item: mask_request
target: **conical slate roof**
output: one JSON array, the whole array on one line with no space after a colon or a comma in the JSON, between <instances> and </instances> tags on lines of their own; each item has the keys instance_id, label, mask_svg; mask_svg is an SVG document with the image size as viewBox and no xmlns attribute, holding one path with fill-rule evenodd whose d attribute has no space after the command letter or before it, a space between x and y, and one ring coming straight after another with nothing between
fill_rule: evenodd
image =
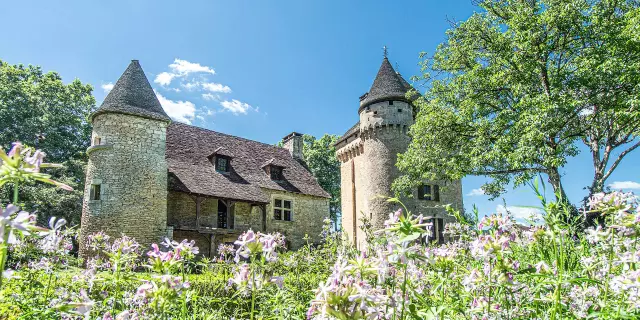
<instances>
[{"instance_id":1,"label":"conical slate roof","mask_svg":"<svg viewBox=\"0 0 640 320\"><path fill-rule=\"evenodd\" d=\"M360 109L377 102L387 100L397 100L411 102L407 100L405 95L411 88L407 81L402 78L394 69L386 57L384 57L382 64L372 85L368 93L361 97L360 105Z\"/></svg>"},{"instance_id":2,"label":"conical slate roof","mask_svg":"<svg viewBox=\"0 0 640 320\"><path fill-rule=\"evenodd\" d=\"M103 113L119 113L133 115L157 120L170 121L170 119L164 111L140 65L138 60L132 60L128 67L121 76L95 113L92 114L91 121L96 116Z\"/></svg>"}]
</instances>

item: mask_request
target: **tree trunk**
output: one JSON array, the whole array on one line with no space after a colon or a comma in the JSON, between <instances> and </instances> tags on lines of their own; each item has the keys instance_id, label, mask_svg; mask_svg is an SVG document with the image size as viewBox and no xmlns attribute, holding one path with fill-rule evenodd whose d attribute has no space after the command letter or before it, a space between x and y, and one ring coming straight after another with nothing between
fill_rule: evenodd
<instances>
[{"instance_id":1,"label":"tree trunk","mask_svg":"<svg viewBox=\"0 0 640 320\"><path fill-rule=\"evenodd\" d=\"M569 203L564 189L562 185L561 178L558 168L552 167L547 170L548 181L553 188L555 197L558 202L562 201L568 203Z\"/></svg>"}]
</instances>

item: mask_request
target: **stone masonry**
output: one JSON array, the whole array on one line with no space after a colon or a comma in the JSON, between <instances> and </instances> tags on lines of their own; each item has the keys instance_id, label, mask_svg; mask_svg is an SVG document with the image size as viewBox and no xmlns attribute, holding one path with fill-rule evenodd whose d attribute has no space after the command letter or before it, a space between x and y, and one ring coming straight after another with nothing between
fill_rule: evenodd
<instances>
[{"instance_id":1,"label":"stone masonry","mask_svg":"<svg viewBox=\"0 0 640 320\"><path fill-rule=\"evenodd\" d=\"M386 199L394 195L392 191L392 183L401 175L396 166L397 155L406 151L410 141L408 131L414 120L414 112L411 99L407 99L407 93L413 89L392 67L385 56L379 71L369 92L361 97L359 112L359 123L346 132L336 144L337 156L341 163L342 227L349 240L359 246L364 245L365 235L361 228L363 217L370 221L374 229L382 229L389 214L398 209L398 205L388 203ZM421 214L430 219L442 219L444 223L454 221L454 218L446 214L444 204L450 204L457 209L463 210L461 184L460 180L450 182L424 181L426 185L438 186L439 198L429 200L419 199L417 190L413 191L412 197L401 199L406 207L414 214Z\"/></svg>"},{"instance_id":2,"label":"stone masonry","mask_svg":"<svg viewBox=\"0 0 640 320\"><path fill-rule=\"evenodd\" d=\"M234 242L241 233L250 229L262 232L280 232L284 234L291 249L296 249L305 244L307 234L309 243L319 242L323 221L329 214L329 195L318 183L304 163L302 152L302 134L293 132L285 137L283 148L188 125L172 122L163 109L137 60L133 60L98 109L91 117L93 126L92 145L87 149L88 159L80 238L80 257L87 258L89 252L87 236L101 230L114 237L125 235L135 238L144 248L167 237L180 241L186 239L195 241L202 255L215 257L218 244ZM274 205L277 198L280 202L279 220L275 218Z\"/></svg>"},{"instance_id":3,"label":"stone masonry","mask_svg":"<svg viewBox=\"0 0 640 320\"><path fill-rule=\"evenodd\" d=\"M167 167L165 159L165 143L167 122L130 115L115 113L98 114L93 120L92 142L100 138L100 143L92 145L87 151L89 158L87 169L83 212L81 224L80 253L82 257L87 249L85 241L86 235L103 230L113 237L122 234L133 236L143 245L147 246L160 239L166 234L167 216ZM100 200L94 200L89 198L91 185L100 185Z\"/></svg>"}]
</instances>

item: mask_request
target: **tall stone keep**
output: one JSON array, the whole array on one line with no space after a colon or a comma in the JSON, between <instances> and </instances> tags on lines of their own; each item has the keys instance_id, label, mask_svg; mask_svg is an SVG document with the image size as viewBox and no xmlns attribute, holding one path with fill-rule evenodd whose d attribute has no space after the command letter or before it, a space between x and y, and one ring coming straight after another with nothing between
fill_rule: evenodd
<instances>
[{"instance_id":1,"label":"tall stone keep","mask_svg":"<svg viewBox=\"0 0 640 320\"><path fill-rule=\"evenodd\" d=\"M167 163L165 159L166 145L166 130L170 120L163 109L137 60L132 60L128 67L116 83L100 107L90 118L93 128L91 146L86 150L89 158L87 169L80 238L80 257L87 257L87 236L101 230L114 237L124 234L132 236L145 247L167 235Z\"/></svg>"},{"instance_id":2,"label":"tall stone keep","mask_svg":"<svg viewBox=\"0 0 640 320\"><path fill-rule=\"evenodd\" d=\"M410 142L407 132L409 128L413 123L413 109L410 101L406 98L406 94L409 89L393 68L386 57L385 57L370 90L360 101L359 115L360 121L360 134L363 144L364 157L366 161L360 173L365 177L363 181L362 192L364 207L368 208L369 218L375 229L381 229L390 212L397 208L397 204L391 204L382 196L391 196L391 187L394 180L400 175L396 166L397 154L402 153L406 150Z\"/></svg>"},{"instance_id":3,"label":"tall stone keep","mask_svg":"<svg viewBox=\"0 0 640 320\"><path fill-rule=\"evenodd\" d=\"M366 237L362 229L362 218L368 219L375 230L384 229L384 221L389 218L389 213L398 209L398 205L387 202L388 197L393 196L392 185L395 179L401 175L396 165L398 154L405 152L410 144L409 128L414 122L414 112L412 101L419 93L406 95L413 90L411 85L398 73L393 68L385 54L384 58L371 88L366 94L360 97L359 113L359 122L345 133L336 144L337 156L341 164L342 227L348 238L358 245L362 245ZM401 199L407 208L415 214L422 214L435 224L433 239L440 241L444 240L442 233L445 222L455 220L446 214L444 204L452 204L455 208L462 209L461 181L447 182L425 181L423 185L413 192L413 197Z\"/></svg>"}]
</instances>

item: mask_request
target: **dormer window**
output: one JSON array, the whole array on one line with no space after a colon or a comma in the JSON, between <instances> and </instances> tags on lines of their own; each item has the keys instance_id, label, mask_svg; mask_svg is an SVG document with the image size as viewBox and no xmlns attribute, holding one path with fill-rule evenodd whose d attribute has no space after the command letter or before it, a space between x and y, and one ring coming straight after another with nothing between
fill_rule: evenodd
<instances>
[{"instance_id":1,"label":"dormer window","mask_svg":"<svg viewBox=\"0 0 640 320\"><path fill-rule=\"evenodd\" d=\"M216 156L215 161L215 170L221 173L225 173L229 172L229 158L221 156Z\"/></svg>"},{"instance_id":2,"label":"dormer window","mask_svg":"<svg viewBox=\"0 0 640 320\"><path fill-rule=\"evenodd\" d=\"M272 180L283 180L283 169L280 167L274 166L270 166L270 176Z\"/></svg>"}]
</instances>

